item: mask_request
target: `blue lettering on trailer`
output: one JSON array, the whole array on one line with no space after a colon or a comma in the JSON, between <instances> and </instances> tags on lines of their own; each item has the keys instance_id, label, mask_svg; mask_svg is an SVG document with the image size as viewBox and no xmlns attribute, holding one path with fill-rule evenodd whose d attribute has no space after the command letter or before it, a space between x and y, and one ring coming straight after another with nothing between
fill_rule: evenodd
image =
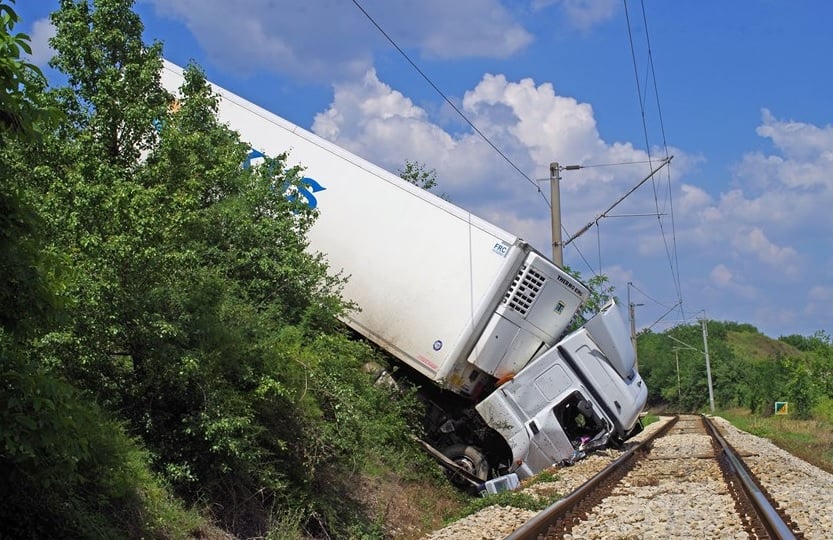
<instances>
[{"instance_id":1,"label":"blue lettering on trailer","mask_svg":"<svg viewBox=\"0 0 833 540\"><path fill-rule=\"evenodd\" d=\"M308 177L301 178L301 185L297 187L298 192L306 199L308 206L312 209L317 208L317 198L311 193L322 191L326 189L315 180ZM290 194L286 194L287 199L293 202L297 199L295 196ZM312 191L307 189L307 185Z\"/></svg>"},{"instance_id":2,"label":"blue lettering on trailer","mask_svg":"<svg viewBox=\"0 0 833 540\"><path fill-rule=\"evenodd\" d=\"M300 180L300 184L297 188L298 193L306 200L306 204L312 209L317 208L317 198L312 194L327 189L319 184L314 178L304 177ZM266 158L266 155L256 149L252 149L247 156L243 164L243 168L249 168L254 160L258 158ZM294 194L287 193L286 198L293 203L297 198ZM284 188L288 187L285 183Z\"/></svg>"}]
</instances>

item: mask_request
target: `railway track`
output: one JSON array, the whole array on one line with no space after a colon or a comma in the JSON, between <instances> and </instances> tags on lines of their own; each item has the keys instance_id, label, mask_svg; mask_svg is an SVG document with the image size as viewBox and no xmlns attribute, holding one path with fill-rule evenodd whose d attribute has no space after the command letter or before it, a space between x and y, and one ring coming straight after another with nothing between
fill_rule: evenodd
<instances>
[{"instance_id":1,"label":"railway track","mask_svg":"<svg viewBox=\"0 0 833 540\"><path fill-rule=\"evenodd\" d=\"M579 488L535 516L506 538L512 540L535 540L555 538L751 538L805 538L797 524L772 499L743 462L742 458L728 443L707 417L688 415L673 419L651 437L630 449Z\"/></svg>"}]
</instances>

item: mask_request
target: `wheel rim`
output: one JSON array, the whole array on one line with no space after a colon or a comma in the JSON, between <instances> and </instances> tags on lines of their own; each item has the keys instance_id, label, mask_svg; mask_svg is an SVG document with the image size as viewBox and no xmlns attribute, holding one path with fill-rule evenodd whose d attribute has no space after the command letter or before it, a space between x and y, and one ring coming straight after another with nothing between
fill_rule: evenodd
<instances>
[{"instance_id":1,"label":"wheel rim","mask_svg":"<svg viewBox=\"0 0 833 540\"><path fill-rule=\"evenodd\" d=\"M474 463L471 459L466 456L461 456L453 460L456 464L472 475L477 476L476 468Z\"/></svg>"}]
</instances>

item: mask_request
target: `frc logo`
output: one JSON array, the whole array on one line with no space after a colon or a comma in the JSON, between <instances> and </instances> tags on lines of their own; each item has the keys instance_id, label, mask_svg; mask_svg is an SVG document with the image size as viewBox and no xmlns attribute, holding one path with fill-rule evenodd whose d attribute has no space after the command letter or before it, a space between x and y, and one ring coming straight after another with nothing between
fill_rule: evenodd
<instances>
[{"instance_id":1,"label":"frc logo","mask_svg":"<svg viewBox=\"0 0 833 540\"><path fill-rule=\"evenodd\" d=\"M315 180L308 177L301 178L301 185L297 186L297 194L287 191L286 198L294 203L298 195L302 196L308 206L312 209L317 208L317 199L313 194L327 189L322 186ZM253 148L247 156L246 160L243 164L244 169L251 167L256 159L267 157L261 152ZM286 184L284 188L288 187Z\"/></svg>"},{"instance_id":2,"label":"frc logo","mask_svg":"<svg viewBox=\"0 0 833 540\"><path fill-rule=\"evenodd\" d=\"M494 244L492 249L494 252L503 257L507 257L506 256L509 250L509 246L502 242L498 242Z\"/></svg>"}]
</instances>

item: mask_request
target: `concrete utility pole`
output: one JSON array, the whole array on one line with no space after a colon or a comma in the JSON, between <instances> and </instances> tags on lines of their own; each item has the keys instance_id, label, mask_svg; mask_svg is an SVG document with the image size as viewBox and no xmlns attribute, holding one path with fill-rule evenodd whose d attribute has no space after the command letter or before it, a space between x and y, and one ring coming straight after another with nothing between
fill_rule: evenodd
<instances>
[{"instance_id":1,"label":"concrete utility pole","mask_svg":"<svg viewBox=\"0 0 833 540\"><path fill-rule=\"evenodd\" d=\"M634 367L638 372L638 352L636 335L635 314L635 307L642 306L645 304L631 302L630 297L630 289L632 285L632 282L628 282L628 305L629 311L630 333L631 342L634 353Z\"/></svg>"},{"instance_id":2,"label":"concrete utility pole","mask_svg":"<svg viewBox=\"0 0 833 540\"><path fill-rule=\"evenodd\" d=\"M681 400L681 383L680 379L679 360L679 348L673 348L675 353L676 367L677 382L678 390L678 400Z\"/></svg>"},{"instance_id":3,"label":"concrete utility pole","mask_svg":"<svg viewBox=\"0 0 833 540\"><path fill-rule=\"evenodd\" d=\"M563 269L563 255L561 229L560 187L560 166L558 162L551 162L550 167L551 226L552 234L552 260L556 266Z\"/></svg>"},{"instance_id":4,"label":"concrete utility pole","mask_svg":"<svg viewBox=\"0 0 833 540\"><path fill-rule=\"evenodd\" d=\"M572 165L562 166L557 162L551 162L550 167L551 226L552 234L552 260L559 268L563 268L563 247L561 231L560 175L560 170L577 170L583 168L579 165Z\"/></svg>"},{"instance_id":5,"label":"concrete utility pole","mask_svg":"<svg viewBox=\"0 0 833 540\"><path fill-rule=\"evenodd\" d=\"M667 337L683 346L683 348L693 350L705 355L705 359L707 374L707 381L709 393L710 408L712 413L715 411L714 397L712 380L711 376L710 361L708 350L707 321L705 316L700 320L702 327L703 337L705 349L702 351L668 334ZM679 365L677 368L679 374Z\"/></svg>"},{"instance_id":6,"label":"concrete utility pole","mask_svg":"<svg viewBox=\"0 0 833 540\"><path fill-rule=\"evenodd\" d=\"M711 374L708 341L707 320L704 313L704 316L701 320L702 329L704 345L704 352L706 365L709 394L711 412L714 413L715 409L712 380Z\"/></svg>"}]
</instances>

